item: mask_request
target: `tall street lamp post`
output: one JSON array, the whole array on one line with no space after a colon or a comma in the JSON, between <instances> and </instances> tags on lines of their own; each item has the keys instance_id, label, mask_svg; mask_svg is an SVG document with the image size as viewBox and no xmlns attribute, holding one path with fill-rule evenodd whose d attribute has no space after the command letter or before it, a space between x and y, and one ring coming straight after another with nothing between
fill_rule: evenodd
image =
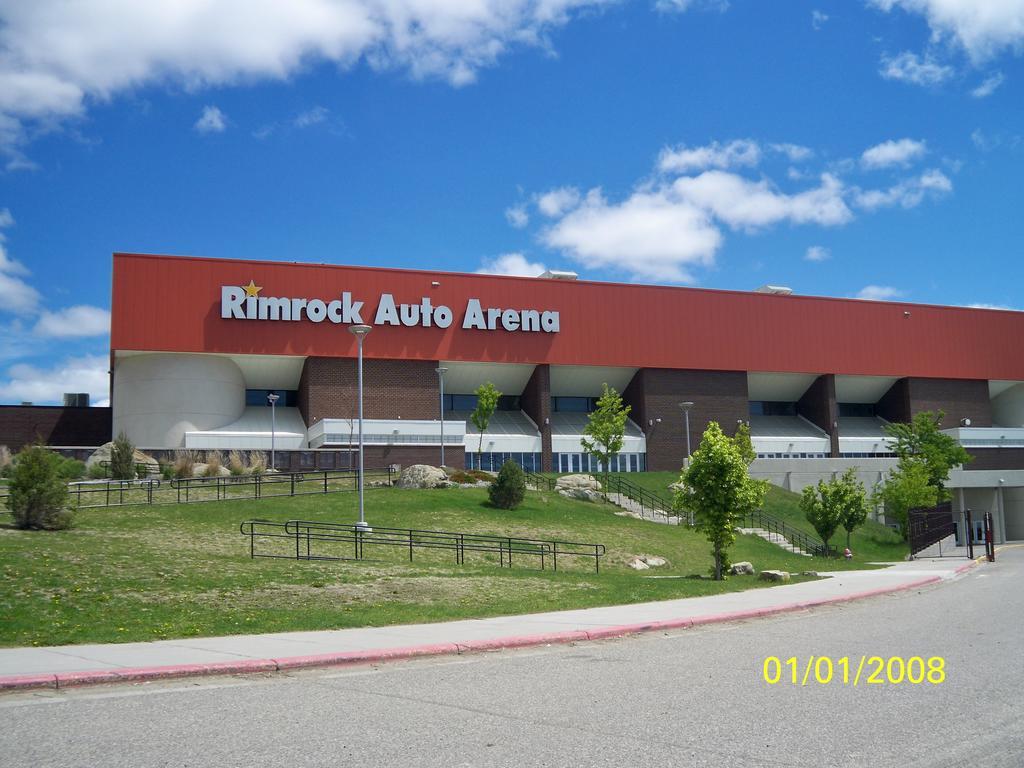
<instances>
[{"instance_id":1,"label":"tall street lamp post","mask_svg":"<svg viewBox=\"0 0 1024 768\"><path fill-rule=\"evenodd\" d=\"M358 489L359 519L356 525L357 530L367 532L371 530L365 521L364 508L364 492L363 421L363 339L371 330L371 326L360 324L350 326L349 331L358 339L358 429L359 451L358 476Z\"/></svg>"},{"instance_id":2,"label":"tall street lamp post","mask_svg":"<svg viewBox=\"0 0 1024 768\"><path fill-rule=\"evenodd\" d=\"M436 369L439 377L440 405L440 462L441 468L445 468L444 443L444 374L448 369L445 367L441 366Z\"/></svg>"},{"instance_id":3,"label":"tall street lamp post","mask_svg":"<svg viewBox=\"0 0 1024 768\"><path fill-rule=\"evenodd\" d=\"M280 397L278 394L272 392L267 394L267 399L272 411L271 449L271 469L276 470L275 451L276 419L276 403Z\"/></svg>"},{"instance_id":4,"label":"tall street lamp post","mask_svg":"<svg viewBox=\"0 0 1024 768\"><path fill-rule=\"evenodd\" d=\"M680 402L679 406L684 412L685 419L687 454L687 460L689 460L691 456L691 447L690 432L689 415L690 409L694 406L694 402L690 401Z\"/></svg>"}]
</instances>

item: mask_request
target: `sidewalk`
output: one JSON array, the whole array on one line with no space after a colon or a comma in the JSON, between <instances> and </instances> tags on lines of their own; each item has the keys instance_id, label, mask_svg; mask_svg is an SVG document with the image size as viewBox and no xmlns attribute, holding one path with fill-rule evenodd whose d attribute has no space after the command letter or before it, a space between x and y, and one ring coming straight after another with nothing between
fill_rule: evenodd
<instances>
[{"instance_id":1,"label":"sidewalk","mask_svg":"<svg viewBox=\"0 0 1024 768\"><path fill-rule=\"evenodd\" d=\"M0 691L39 688L57 688L96 683L152 680L212 674L240 674L357 663L370 663L396 659L617 637L647 631L673 629L781 613L919 587L954 578L976 564L973 560L957 559L906 562L879 570L832 572L830 578L804 583L718 595L658 602L430 624L354 629L233 636L119 644L0 649Z\"/></svg>"}]
</instances>

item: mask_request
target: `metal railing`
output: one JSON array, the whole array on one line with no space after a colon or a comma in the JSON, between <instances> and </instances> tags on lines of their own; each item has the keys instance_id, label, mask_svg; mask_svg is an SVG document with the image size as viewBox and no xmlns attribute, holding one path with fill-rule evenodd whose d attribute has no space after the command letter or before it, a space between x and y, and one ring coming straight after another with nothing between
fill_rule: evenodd
<instances>
[{"instance_id":1,"label":"metal railing","mask_svg":"<svg viewBox=\"0 0 1024 768\"><path fill-rule=\"evenodd\" d=\"M154 505L178 503L196 503L240 499L254 499L349 492L358 488L358 470L313 470L292 472L275 472L257 475L185 478L166 480L156 479L69 483L69 495L76 508L112 507L130 505ZM364 483L393 484L395 474L392 467L364 471Z\"/></svg>"},{"instance_id":2,"label":"metal railing","mask_svg":"<svg viewBox=\"0 0 1024 768\"><path fill-rule=\"evenodd\" d=\"M527 486L531 485L538 490L546 490L551 491L555 490L555 480L538 473L524 470Z\"/></svg>"},{"instance_id":3,"label":"metal railing","mask_svg":"<svg viewBox=\"0 0 1024 768\"><path fill-rule=\"evenodd\" d=\"M620 476L610 476L607 483L607 492L616 493L626 497L639 505L641 518L646 520L649 516L652 520L661 517L668 521L674 517L679 523L692 525L691 516L674 508L672 501L625 479Z\"/></svg>"},{"instance_id":4,"label":"metal railing","mask_svg":"<svg viewBox=\"0 0 1024 768\"><path fill-rule=\"evenodd\" d=\"M779 519L767 514L761 510L757 510L744 516L743 521L750 524L743 527L759 528L765 530L769 533L779 535L796 548L811 555L821 557L833 557L836 552L835 548L826 546L821 540L803 531L796 529Z\"/></svg>"},{"instance_id":5,"label":"metal railing","mask_svg":"<svg viewBox=\"0 0 1024 768\"><path fill-rule=\"evenodd\" d=\"M548 563L557 572L559 558L593 558L595 570L598 574L600 558L606 555L605 545L555 540L541 540L506 536L443 531L376 527L364 529L353 524L292 520L283 523L256 519L241 522L240 533L249 537L250 557L304 560L354 561L364 560L367 546L399 547L408 551L408 559L412 563L415 550L442 550L454 553L455 564L465 564L466 553L498 554L499 567L513 567L513 556L532 558L545 570ZM286 555L280 545L274 552L258 551L257 540L288 540ZM331 544L351 547L351 557L324 553L324 547Z\"/></svg>"}]
</instances>

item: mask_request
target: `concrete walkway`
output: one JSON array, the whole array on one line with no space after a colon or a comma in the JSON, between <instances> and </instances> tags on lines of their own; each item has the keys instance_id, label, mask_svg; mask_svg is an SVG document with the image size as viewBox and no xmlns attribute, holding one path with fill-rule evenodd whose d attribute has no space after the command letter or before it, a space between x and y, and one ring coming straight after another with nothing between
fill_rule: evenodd
<instances>
[{"instance_id":1,"label":"concrete walkway","mask_svg":"<svg viewBox=\"0 0 1024 768\"><path fill-rule=\"evenodd\" d=\"M769 615L924 586L954 578L976 564L974 560L949 559L906 562L878 570L832 572L830 578L804 583L710 596L658 602L441 623L371 628L247 635L116 644L0 649L0 690L54 688L97 683L162 679L195 675L270 672L307 667L376 662L417 656L450 654L560 642L584 641Z\"/></svg>"}]
</instances>

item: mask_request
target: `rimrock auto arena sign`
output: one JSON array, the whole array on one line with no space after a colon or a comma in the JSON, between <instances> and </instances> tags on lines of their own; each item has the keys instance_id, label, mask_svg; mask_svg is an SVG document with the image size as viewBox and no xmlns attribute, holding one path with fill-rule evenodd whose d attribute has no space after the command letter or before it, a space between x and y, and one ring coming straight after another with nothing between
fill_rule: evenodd
<instances>
[{"instance_id":1,"label":"rimrock auto arena sign","mask_svg":"<svg viewBox=\"0 0 1024 768\"><path fill-rule=\"evenodd\" d=\"M370 316L364 301L354 299L350 292L343 292L335 299L261 296L262 289L251 280L247 286L221 286L221 319L281 322L302 322L344 324L364 324ZM469 297L461 317L461 328L491 331L559 333L559 311L517 308L484 307L478 299ZM422 297L418 303L397 303L391 293L381 293L371 322L376 326L435 327L443 329L450 327L455 320L453 310L444 304L433 305L429 297Z\"/></svg>"}]
</instances>

